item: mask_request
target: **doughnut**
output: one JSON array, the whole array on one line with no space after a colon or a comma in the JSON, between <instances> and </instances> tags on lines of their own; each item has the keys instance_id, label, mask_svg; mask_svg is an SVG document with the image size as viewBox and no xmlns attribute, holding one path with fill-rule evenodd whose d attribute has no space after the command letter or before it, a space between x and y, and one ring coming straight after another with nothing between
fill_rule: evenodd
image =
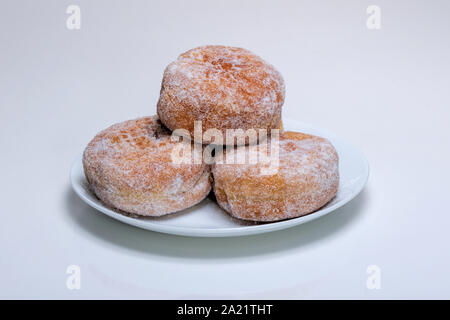
<instances>
[{"instance_id":1,"label":"doughnut","mask_svg":"<svg viewBox=\"0 0 450 320\"><path fill-rule=\"evenodd\" d=\"M83 154L83 165L86 178L96 196L107 205L128 213L144 216L160 216L182 210L195 205L207 196L211 190L210 173L210 167L201 162L179 163L172 161L172 153L175 147L184 142L172 141L170 132L163 127L157 116L152 116L127 121L115 124L97 134L87 146ZM202 153L194 148L194 152Z\"/></svg>"},{"instance_id":2,"label":"doughnut","mask_svg":"<svg viewBox=\"0 0 450 320\"><path fill-rule=\"evenodd\" d=\"M279 134L278 165L275 171L269 174L263 169L268 164L259 160L250 164L248 160L241 164L234 163L227 160L227 154L233 150L235 156L244 155L248 158L257 149L244 146L223 150L223 160L219 161L212 165L213 189L219 206L234 217L245 220L264 222L270 222L293 218L305 215L322 207L330 201L337 193L339 181L338 164L338 155L332 144L327 139L302 133L287 131Z\"/></svg>"},{"instance_id":3,"label":"doughnut","mask_svg":"<svg viewBox=\"0 0 450 320\"><path fill-rule=\"evenodd\" d=\"M157 112L163 124L171 130L185 129L196 142L205 143L210 143L194 135L194 121L201 121L202 134L209 129L218 129L226 140L225 129L266 129L279 128L281 119L281 110L285 97L285 88L284 81L280 73L272 66L256 55L242 48L222 46L203 46L188 51L180 55L177 60L169 64L165 70L163 76L159 100L157 106ZM234 139L230 142L225 140L223 144L235 145Z\"/></svg>"}]
</instances>

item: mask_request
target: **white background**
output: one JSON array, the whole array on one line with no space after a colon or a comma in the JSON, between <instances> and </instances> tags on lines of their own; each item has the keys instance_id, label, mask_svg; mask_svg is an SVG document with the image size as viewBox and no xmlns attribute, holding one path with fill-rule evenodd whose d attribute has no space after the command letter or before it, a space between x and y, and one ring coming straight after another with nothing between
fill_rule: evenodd
<instances>
[{"instance_id":1,"label":"white background","mask_svg":"<svg viewBox=\"0 0 450 320\"><path fill-rule=\"evenodd\" d=\"M450 298L450 210L448 205L450 149L450 1L363 1L128 1L2 1L0 7L0 168L1 172L0 271L0 298L7 298L429 298ZM184 51L203 44L225 44L248 48L276 66L285 77L287 95L284 116L327 128L358 146L367 156L371 169L369 183L361 195L343 208L323 218L288 230L257 236L222 239L187 238L160 234L131 227L100 214L79 200L69 186L69 170L72 162L97 132L113 123L140 116L154 114L164 67ZM66 7L75 3L81 7L81 30L66 29ZM381 30L368 30L366 8L373 3L381 7ZM68 290L66 268L73 263L81 267L81 290ZM381 290L368 290L366 268L373 264L381 267Z\"/></svg>"}]
</instances>

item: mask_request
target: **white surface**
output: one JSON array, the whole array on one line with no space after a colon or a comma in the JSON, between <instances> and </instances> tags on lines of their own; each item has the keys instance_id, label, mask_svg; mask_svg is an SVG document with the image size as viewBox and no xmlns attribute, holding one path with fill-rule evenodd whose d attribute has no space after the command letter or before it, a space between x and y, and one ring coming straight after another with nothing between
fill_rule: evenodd
<instances>
[{"instance_id":1,"label":"white surface","mask_svg":"<svg viewBox=\"0 0 450 320\"><path fill-rule=\"evenodd\" d=\"M311 125L288 119L283 119L283 126L286 131L294 131L307 133L326 138L334 145L339 156L339 171L340 175L339 188L337 194L328 204L311 214L297 218L273 223L257 224L233 218L218 207L216 203L208 198L195 206L177 213L155 218L139 218L126 216L113 210L102 203L90 189L84 174L81 153L75 161L71 169L71 182L74 190L82 200L92 207L109 216L122 222L144 229L165 233L184 236L203 237L228 237L258 234L282 230L308 222L323 216L343 206L359 194L367 182L369 171L368 163L364 156L359 150L343 139L328 131Z\"/></svg>"},{"instance_id":2,"label":"white surface","mask_svg":"<svg viewBox=\"0 0 450 320\"><path fill-rule=\"evenodd\" d=\"M450 172L449 125L450 107L450 1L363 1L164 1L21 1L3 0L0 12L0 145L1 149L0 298L377 298L450 298L450 213L448 207ZM72 192L68 175L72 162L96 132L112 123L154 113L164 67L182 51L204 43L238 45L250 49L275 65L284 76L287 86L284 116L329 129L357 146L368 157L371 173L367 187L355 200L327 216L294 228L267 234L235 238L190 238L167 235L131 227L100 214L85 204ZM66 7L70 3L80 4L82 12L82 30L70 31L65 27ZM378 31L366 29L366 7L376 3L382 8L382 28ZM66 267L72 263L81 267L81 290L66 289ZM381 267L381 290L370 290L366 288L367 266L373 264Z\"/></svg>"}]
</instances>

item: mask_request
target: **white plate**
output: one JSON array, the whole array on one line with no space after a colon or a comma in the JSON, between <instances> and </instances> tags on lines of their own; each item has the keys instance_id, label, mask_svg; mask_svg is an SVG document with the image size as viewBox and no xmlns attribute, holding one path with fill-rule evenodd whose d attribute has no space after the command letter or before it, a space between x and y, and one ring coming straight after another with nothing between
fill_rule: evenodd
<instances>
[{"instance_id":1,"label":"white plate","mask_svg":"<svg viewBox=\"0 0 450 320\"><path fill-rule=\"evenodd\" d=\"M337 195L332 201L318 211L302 217L271 223L259 224L243 221L233 218L218 207L209 197L196 206L177 213L157 218L137 218L124 215L105 206L90 190L83 171L81 156L75 161L71 169L71 182L74 190L87 204L109 216L122 222L145 229L159 232L186 236L205 237L222 237L239 236L264 233L289 228L313 220L329 213L344 205L358 195L367 182L369 171L367 160L361 152L349 143L326 130L307 124L291 120L283 119L284 130L299 131L325 137L331 141L339 154L340 185Z\"/></svg>"}]
</instances>

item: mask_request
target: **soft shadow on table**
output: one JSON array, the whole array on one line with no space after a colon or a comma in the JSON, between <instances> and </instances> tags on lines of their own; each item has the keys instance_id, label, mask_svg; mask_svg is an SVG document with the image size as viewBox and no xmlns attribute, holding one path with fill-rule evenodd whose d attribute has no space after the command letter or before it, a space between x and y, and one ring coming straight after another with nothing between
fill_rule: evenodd
<instances>
[{"instance_id":1,"label":"soft shadow on table","mask_svg":"<svg viewBox=\"0 0 450 320\"><path fill-rule=\"evenodd\" d=\"M92 236L116 246L143 253L170 257L187 258L205 258L216 259L262 255L307 246L337 235L356 222L364 212L365 205L368 201L368 192L367 187L361 194L343 207L323 217L301 225L284 230L258 235L228 238L196 238L177 236L159 233L141 229L122 223L103 214L92 208L85 203L69 188L66 193L66 202L67 210L75 228L80 228Z\"/></svg>"}]
</instances>

